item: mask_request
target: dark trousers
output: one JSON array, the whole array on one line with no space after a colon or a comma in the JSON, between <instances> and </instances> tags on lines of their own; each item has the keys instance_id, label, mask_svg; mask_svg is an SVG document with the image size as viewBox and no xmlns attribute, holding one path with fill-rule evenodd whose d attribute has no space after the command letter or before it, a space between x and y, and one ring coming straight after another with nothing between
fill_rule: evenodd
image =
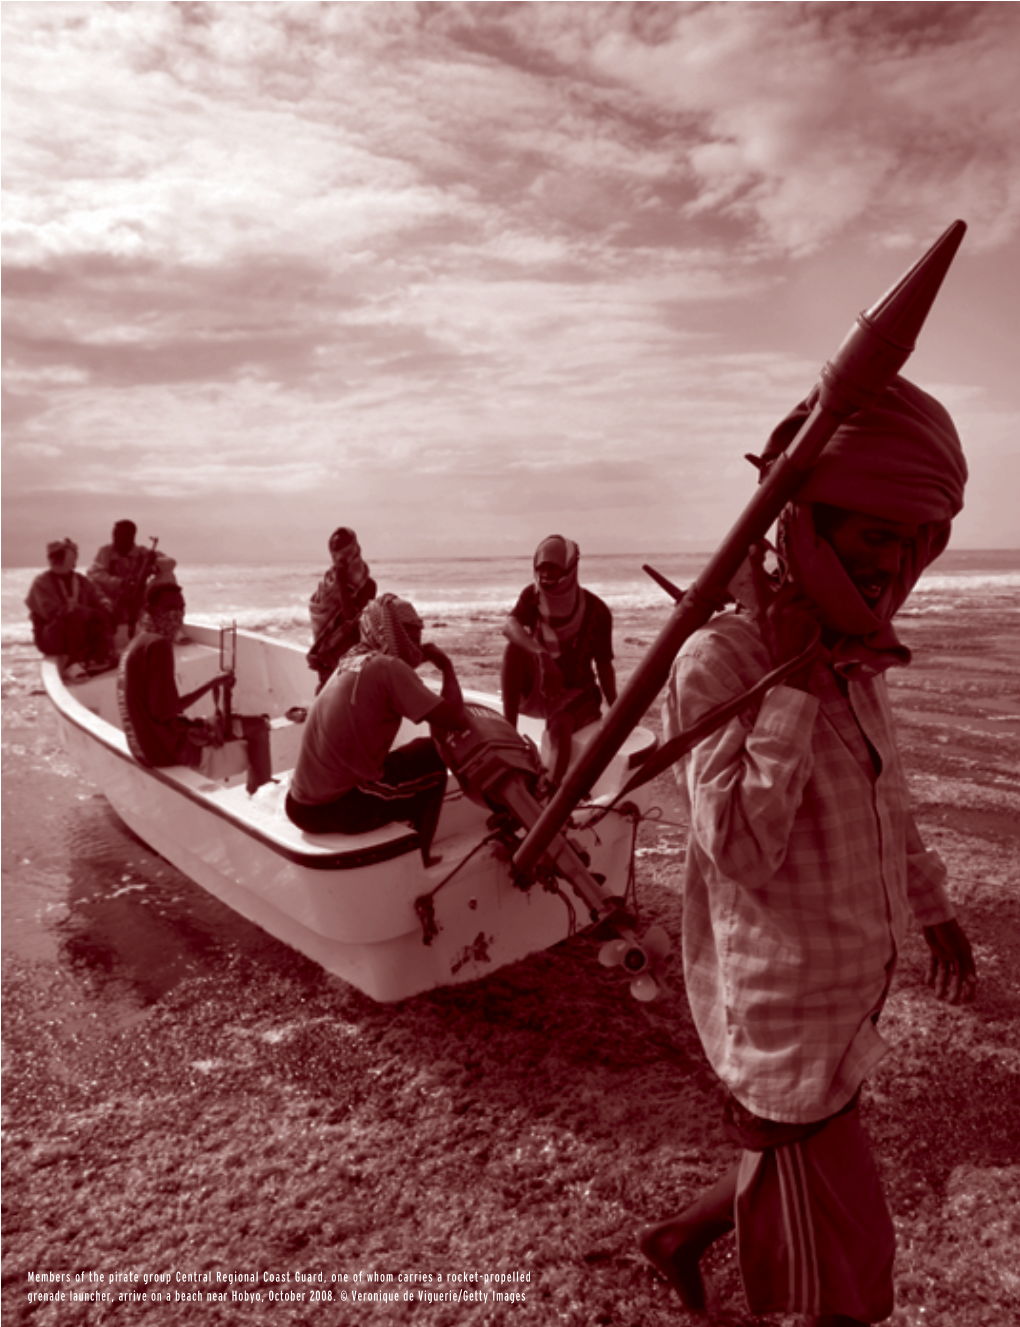
<instances>
[{"instance_id":1,"label":"dark trousers","mask_svg":"<svg viewBox=\"0 0 1020 1327\"><path fill-rule=\"evenodd\" d=\"M419 835L423 860L429 863L431 846L439 820L447 779L446 768L431 738L420 738L389 753L385 759L382 779L357 786L332 802L316 805L299 804L289 793L285 804L288 818L308 833L362 833L396 822L409 822Z\"/></svg>"},{"instance_id":2,"label":"dark trousers","mask_svg":"<svg viewBox=\"0 0 1020 1327\"><path fill-rule=\"evenodd\" d=\"M58 620L36 628L35 643L40 652L47 655L66 655L68 663L106 663L111 651L110 631L106 615L98 610L75 604L65 615Z\"/></svg>"}]
</instances>

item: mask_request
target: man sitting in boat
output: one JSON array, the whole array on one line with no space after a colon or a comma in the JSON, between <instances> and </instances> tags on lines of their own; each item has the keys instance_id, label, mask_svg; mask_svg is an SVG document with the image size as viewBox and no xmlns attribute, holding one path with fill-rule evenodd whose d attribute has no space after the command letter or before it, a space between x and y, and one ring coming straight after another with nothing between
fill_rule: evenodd
<instances>
[{"instance_id":1,"label":"man sitting in boat","mask_svg":"<svg viewBox=\"0 0 1020 1327\"><path fill-rule=\"evenodd\" d=\"M138 527L131 520L119 520L113 526L111 543L100 547L87 574L88 578L112 606L114 628L127 625L127 637L132 634L144 601L148 584L175 583L175 560L153 548L145 549L134 543Z\"/></svg>"},{"instance_id":2,"label":"man sitting in boat","mask_svg":"<svg viewBox=\"0 0 1020 1327\"><path fill-rule=\"evenodd\" d=\"M347 652L314 701L303 731L301 748L285 808L291 821L307 832L358 834L398 821L410 822L419 834L422 857L427 866L434 862L430 851L440 815L448 772L431 738L422 738L391 751L403 718L444 730L463 729L466 719L460 686L449 657L431 642L422 643L423 621L410 603L389 593L367 604L360 618L360 642ZM422 662L432 663L442 674L442 689L439 698L415 674Z\"/></svg>"},{"instance_id":3,"label":"man sitting in boat","mask_svg":"<svg viewBox=\"0 0 1020 1327\"><path fill-rule=\"evenodd\" d=\"M47 546L49 568L34 579L25 602L30 613L36 647L45 655L57 656L65 680L75 680L116 663L111 638L110 605L89 581L75 570L78 553L77 545L69 538L50 542Z\"/></svg>"},{"instance_id":4,"label":"man sitting in boat","mask_svg":"<svg viewBox=\"0 0 1020 1327\"><path fill-rule=\"evenodd\" d=\"M184 622L185 599L178 585L162 583L150 586L146 599L147 629L138 633L121 659L118 680L118 698L125 734L131 752L141 764L158 768L181 765L209 770L210 748L223 745L224 737L218 724L206 719L185 717L184 711L206 694L233 681L232 673L220 673L187 695L180 696L175 679L173 643Z\"/></svg>"},{"instance_id":5,"label":"man sitting in boat","mask_svg":"<svg viewBox=\"0 0 1020 1327\"><path fill-rule=\"evenodd\" d=\"M307 657L309 665L318 672L321 688L340 660L359 641L359 618L366 605L376 598L377 587L362 556L357 537L351 529L342 527L334 531L329 540L329 547L332 563L310 600L309 607L314 640Z\"/></svg>"},{"instance_id":6,"label":"man sitting in boat","mask_svg":"<svg viewBox=\"0 0 1020 1327\"><path fill-rule=\"evenodd\" d=\"M508 642L503 658L501 679L504 716L516 726L519 713L545 718L552 754L551 781L560 783L570 760L572 734L600 719L602 697L611 707L617 694L613 656L611 611L601 599L578 584L579 549L576 543L556 534L540 543L534 557L534 583L524 589L502 628Z\"/></svg>"}]
</instances>

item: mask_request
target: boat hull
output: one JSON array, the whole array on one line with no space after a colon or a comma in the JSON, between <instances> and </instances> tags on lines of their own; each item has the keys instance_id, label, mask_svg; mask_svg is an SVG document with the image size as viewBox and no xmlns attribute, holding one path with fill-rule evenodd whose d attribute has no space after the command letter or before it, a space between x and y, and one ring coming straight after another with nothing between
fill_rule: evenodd
<instances>
[{"instance_id":1,"label":"boat hull","mask_svg":"<svg viewBox=\"0 0 1020 1327\"><path fill-rule=\"evenodd\" d=\"M238 632L238 710L270 713L275 782L250 797L240 773L216 782L192 769L146 769L133 760L116 719L112 676L66 687L52 662L44 664L44 676L68 754L102 791L121 819L144 842L231 909L379 1001L396 1001L436 987L474 980L558 942L591 920L565 881L560 895L535 884L525 889L516 885L505 845L489 834L489 809L474 804L451 779L433 849L442 860L426 869L412 829L396 824L366 835L305 835L289 823L283 810L287 781L300 738L300 727L286 719L286 710L312 702L313 682L300 649L251 634ZM613 812L594 825L570 830L570 839L591 858L591 870L606 879L609 893L624 893L632 859L633 817ZM192 643L176 662L188 685L218 667L214 632L189 625ZM407 741L416 734L410 726L397 740ZM423 913L435 921L423 926Z\"/></svg>"}]
</instances>

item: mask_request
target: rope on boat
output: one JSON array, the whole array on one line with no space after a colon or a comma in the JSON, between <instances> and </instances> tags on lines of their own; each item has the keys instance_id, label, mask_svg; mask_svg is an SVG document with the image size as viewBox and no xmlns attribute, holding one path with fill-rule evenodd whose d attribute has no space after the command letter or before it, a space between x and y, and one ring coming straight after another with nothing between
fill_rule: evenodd
<instances>
[{"instance_id":1,"label":"rope on boat","mask_svg":"<svg viewBox=\"0 0 1020 1327\"><path fill-rule=\"evenodd\" d=\"M482 849L492 842L506 843L506 824L497 827L481 839L436 886L416 898L414 903L415 911L422 928L423 945L430 946L441 930L435 914L435 898ZM595 831L595 827L610 811L631 820L632 832L626 886L619 900L623 911L631 913L636 922L639 916L636 879L636 845L639 826L645 819L652 820L654 816L641 814L633 805L626 808L613 806L602 808L588 804L586 808L592 810L595 814L575 828ZM561 888L558 876L550 870L537 877L546 891L558 895L568 912L568 937L577 933L577 912L568 894ZM507 861L513 857L508 850Z\"/></svg>"},{"instance_id":2,"label":"rope on boat","mask_svg":"<svg viewBox=\"0 0 1020 1327\"><path fill-rule=\"evenodd\" d=\"M492 841L501 837L501 832L496 830L482 838L460 862L431 890L417 897L414 904L415 910L422 927L424 945L429 946L439 933L439 926L435 917L435 897L441 889L447 885L480 850Z\"/></svg>"}]
</instances>

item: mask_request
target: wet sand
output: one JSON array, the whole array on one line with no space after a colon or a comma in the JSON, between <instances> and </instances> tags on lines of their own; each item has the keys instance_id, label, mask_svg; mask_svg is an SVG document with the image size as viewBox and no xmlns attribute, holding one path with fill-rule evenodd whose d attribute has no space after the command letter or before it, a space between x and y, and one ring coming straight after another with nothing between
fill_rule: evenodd
<instances>
[{"instance_id":1,"label":"wet sand","mask_svg":"<svg viewBox=\"0 0 1020 1327\"><path fill-rule=\"evenodd\" d=\"M583 935L478 983L380 1007L225 910L137 841L61 754L45 698L14 685L4 707L4 1323L349 1323L661 1325L688 1321L672 1294L634 1252L634 1229L685 1204L731 1161L718 1119L719 1091L692 1029L677 965L663 1000L638 1005ZM946 1008L926 990L920 937L908 946L882 1027L894 1048L865 1090L864 1115L884 1176L898 1234L896 1324L979 1327L1011 1322L1020 1291L1015 1252L1020 1231L1020 830L1018 811L1020 618L971 611L946 618L900 620L917 662L890 679L922 832L949 863L951 890L976 951L981 982L975 1006ZM655 783L660 815L641 829L637 875L643 926L656 920L679 940L678 869L685 833L669 777ZM480 618L468 638L440 625L434 634L456 659L465 684L495 689L499 635ZM730 1326L766 1321L744 1316L731 1239L708 1258L721 1316ZM661 622L646 615L616 621L620 673L625 676ZM30 1304L29 1292L66 1296ZM267 1302L269 1292L305 1297Z\"/></svg>"}]
</instances>

